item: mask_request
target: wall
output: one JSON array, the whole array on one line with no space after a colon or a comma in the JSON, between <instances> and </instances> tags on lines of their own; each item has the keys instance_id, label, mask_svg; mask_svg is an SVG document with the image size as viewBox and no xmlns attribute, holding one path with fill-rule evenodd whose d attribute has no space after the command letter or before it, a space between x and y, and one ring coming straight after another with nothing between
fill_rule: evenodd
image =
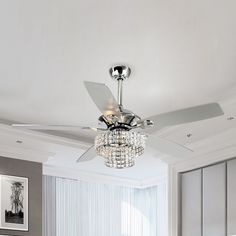
<instances>
[{"instance_id":1,"label":"wall","mask_svg":"<svg viewBox=\"0 0 236 236\"><path fill-rule=\"evenodd\" d=\"M42 164L34 162L13 159L2 157L0 157L0 174L17 176L26 177L28 178L29 190L29 231L27 232L23 231L3 230L0 229L0 234L6 234L20 236L22 235L27 236L42 236Z\"/></svg>"}]
</instances>

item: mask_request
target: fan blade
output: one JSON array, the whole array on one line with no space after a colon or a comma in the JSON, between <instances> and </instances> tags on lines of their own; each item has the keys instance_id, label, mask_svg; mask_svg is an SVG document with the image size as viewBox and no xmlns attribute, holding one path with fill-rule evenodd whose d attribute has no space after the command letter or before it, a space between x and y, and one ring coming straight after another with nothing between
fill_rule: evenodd
<instances>
[{"instance_id":1,"label":"fan blade","mask_svg":"<svg viewBox=\"0 0 236 236\"><path fill-rule=\"evenodd\" d=\"M148 138L146 142L148 146L157 150L163 153L176 157L183 158L187 157L193 153L194 152L190 149L184 146L171 141L169 141L153 135L148 135Z\"/></svg>"},{"instance_id":2,"label":"fan blade","mask_svg":"<svg viewBox=\"0 0 236 236\"><path fill-rule=\"evenodd\" d=\"M119 114L120 112L119 106L116 100L110 90L105 84L97 83L86 81L84 81L84 84L89 94L93 101L99 109L104 115L115 114Z\"/></svg>"},{"instance_id":3,"label":"fan blade","mask_svg":"<svg viewBox=\"0 0 236 236\"><path fill-rule=\"evenodd\" d=\"M193 122L207 119L223 115L224 113L219 104L217 103L209 103L211 104L207 104L188 108L161 114L147 118L149 120L153 121L154 123L154 127L150 129L149 129L148 133L156 131L168 126L178 125L181 124Z\"/></svg>"},{"instance_id":4,"label":"fan blade","mask_svg":"<svg viewBox=\"0 0 236 236\"><path fill-rule=\"evenodd\" d=\"M12 127L23 128L33 130L44 130L67 131L85 130L91 130L96 131L100 130L99 128L95 128L79 126L60 125L49 125L31 124L12 124Z\"/></svg>"},{"instance_id":5,"label":"fan blade","mask_svg":"<svg viewBox=\"0 0 236 236\"><path fill-rule=\"evenodd\" d=\"M84 162L89 161L93 159L97 156L94 145L92 146L87 150L78 158L76 162Z\"/></svg>"}]
</instances>

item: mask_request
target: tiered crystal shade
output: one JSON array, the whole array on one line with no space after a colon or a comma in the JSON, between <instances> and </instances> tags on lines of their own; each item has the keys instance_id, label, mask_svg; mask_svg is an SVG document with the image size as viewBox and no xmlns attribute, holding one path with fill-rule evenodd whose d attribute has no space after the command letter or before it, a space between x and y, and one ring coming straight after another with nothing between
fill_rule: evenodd
<instances>
[{"instance_id":1,"label":"tiered crystal shade","mask_svg":"<svg viewBox=\"0 0 236 236\"><path fill-rule=\"evenodd\" d=\"M138 132L128 131L120 129L115 129L117 130L108 131L98 134L95 140L95 145L97 154L105 158L106 159L105 164L109 167L119 168L132 167L135 163L134 158L142 155L144 151L145 145L146 136Z\"/></svg>"}]
</instances>

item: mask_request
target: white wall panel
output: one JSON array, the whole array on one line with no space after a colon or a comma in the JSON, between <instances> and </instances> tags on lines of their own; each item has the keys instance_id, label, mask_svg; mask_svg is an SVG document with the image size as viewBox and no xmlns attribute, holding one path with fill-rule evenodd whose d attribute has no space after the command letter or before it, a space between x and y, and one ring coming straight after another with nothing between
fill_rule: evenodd
<instances>
[{"instance_id":1,"label":"white wall panel","mask_svg":"<svg viewBox=\"0 0 236 236\"><path fill-rule=\"evenodd\" d=\"M203 169L203 236L226 236L226 163L221 163L223 164L219 164L212 166Z\"/></svg>"},{"instance_id":2,"label":"white wall panel","mask_svg":"<svg viewBox=\"0 0 236 236\"><path fill-rule=\"evenodd\" d=\"M201 192L201 170L197 170L193 171L182 174L182 192L181 190L182 200L181 204L182 212L182 236L201 236L201 200L202 196Z\"/></svg>"},{"instance_id":3,"label":"white wall panel","mask_svg":"<svg viewBox=\"0 0 236 236\"><path fill-rule=\"evenodd\" d=\"M227 207L228 205L227 212L227 218L228 234L229 236L232 235L236 235L236 159L233 160L228 162L227 165Z\"/></svg>"}]
</instances>

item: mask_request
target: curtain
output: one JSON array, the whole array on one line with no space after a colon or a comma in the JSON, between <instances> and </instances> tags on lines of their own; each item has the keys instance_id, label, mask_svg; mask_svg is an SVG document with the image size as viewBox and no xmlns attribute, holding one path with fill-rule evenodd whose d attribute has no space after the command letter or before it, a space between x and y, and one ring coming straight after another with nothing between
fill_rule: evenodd
<instances>
[{"instance_id":1,"label":"curtain","mask_svg":"<svg viewBox=\"0 0 236 236\"><path fill-rule=\"evenodd\" d=\"M43 235L46 236L56 236L56 179L55 177L43 176Z\"/></svg>"},{"instance_id":2,"label":"curtain","mask_svg":"<svg viewBox=\"0 0 236 236\"><path fill-rule=\"evenodd\" d=\"M167 194L166 183L164 182L154 187L144 189L140 189L101 184L58 178L57 177L55 182L56 196L56 234L44 234L44 236L167 236ZM45 177L49 179L54 177ZM47 233L49 231L43 231Z\"/></svg>"},{"instance_id":3,"label":"curtain","mask_svg":"<svg viewBox=\"0 0 236 236\"><path fill-rule=\"evenodd\" d=\"M56 178L56 192L57 202L56 200L57 212L56 216L57 218L57 235L55 236L73 236L78 235L77 231L78 227L77 226L79 213L78 208L78 191L77 193L78 187L78 182L74 180L60 178Z\"/></svg>"}]
</instances>

